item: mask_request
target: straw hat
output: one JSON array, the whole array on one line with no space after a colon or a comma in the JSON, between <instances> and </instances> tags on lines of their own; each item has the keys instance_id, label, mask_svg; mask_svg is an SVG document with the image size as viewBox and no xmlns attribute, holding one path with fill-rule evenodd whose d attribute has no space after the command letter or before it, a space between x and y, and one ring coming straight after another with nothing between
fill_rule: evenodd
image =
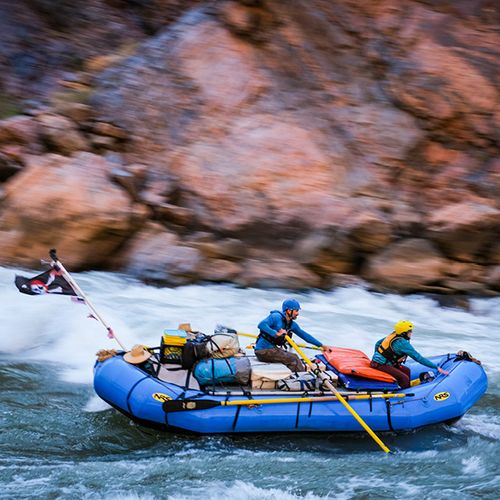
<instances>
[{"instance_id":1,"label":"straw hat","mask_svg":"<svg viewBox=\"0 0 500 500\"><path fill-rule=\"evenodd\" d=\"M151 353L146 350L142 345L134 345L132 349L123 356L124 360L132 364L139 364L145 361L151 357Z\"/></svg>"}]
</instances>

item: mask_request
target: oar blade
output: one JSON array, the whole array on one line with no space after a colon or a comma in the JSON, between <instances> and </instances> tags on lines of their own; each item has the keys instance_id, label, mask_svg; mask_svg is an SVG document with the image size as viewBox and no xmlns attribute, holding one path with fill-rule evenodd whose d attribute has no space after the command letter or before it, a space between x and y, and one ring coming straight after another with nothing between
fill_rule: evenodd
<instances>
[{"instance_id":1,"label":"oar blade","mask_svg":"<svg viewBox=\"0 0 500 500\"><path fill-rule=\"evenodd\" d=\"M171 400L163 402L163 410L168 413L169 412L190 411L208 409L216 407L221 405L222 403L218 401L210 400L193 400L188 399L186 400Z\"/></svg>"}]
</instances>

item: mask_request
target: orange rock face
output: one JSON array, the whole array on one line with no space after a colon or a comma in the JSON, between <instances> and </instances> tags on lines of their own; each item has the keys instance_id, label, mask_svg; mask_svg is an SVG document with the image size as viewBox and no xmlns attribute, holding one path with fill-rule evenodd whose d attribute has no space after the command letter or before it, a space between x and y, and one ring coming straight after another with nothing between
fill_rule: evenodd
<instances>
[{"instance_id":1,"label":"orange rock face","mask_svg":"<svg viewBox=\"0 0 500 500\"><path fill-rule=\"evenodd\" d=\"M37 266L40 256L46 256L48 247L56 247L69 266L76 269L96 266L111 265L115 250L135 232L146 215L142 207L133 205L123 191L109 181L110 166L103 158L87 153L81 153L71 158L54 155L32 158L31 164L6 184L3 202L6 206L0 217L0 254L4 263L12 262L28 266Z\"/></svg>"},{"instance_id":2,"label":"orange rock face","mask_svg":"<svg viewBox=\"0 0 500 500\"><path fill-rule=\"evenodd\" d=\"M34 233L41 244L28 252L33 258L58 242L77 267L114 266L151 280L179 284L200 280L229 281L251 286L324 287L352 281L345 276L362 276L381 289L497 294L500 172L498 160L499 98L496 49L500 42L494 20L499 8L484 0L421 2L416 0L368 2L311 0L307 2L274 0L207 2L156 1L159 17L145 6L134 11L147 29L143 31L111 3L91 0L114 23L116 46L94 48L88 40L103 40L101 27L86 35L77 25L70 45L86 59L82 70L65 76L65 90L57 89L57 105L30 111L31 115L0 121L0 178L5 192L0 212L1 262L30 263L24 247ZM22 96L21 81L7 72L6 80ZM49 37L50 29L37 19L39 38ZM36 74L26 88L38 90ZM59 224L47 223L46 213ZM122 44L126 32L132 43ZM136 231L146 218L151 223ZM48 86L50 72L41 79ZM47 156L53 151L67 156Z\"/></svg>"}]
</instances>

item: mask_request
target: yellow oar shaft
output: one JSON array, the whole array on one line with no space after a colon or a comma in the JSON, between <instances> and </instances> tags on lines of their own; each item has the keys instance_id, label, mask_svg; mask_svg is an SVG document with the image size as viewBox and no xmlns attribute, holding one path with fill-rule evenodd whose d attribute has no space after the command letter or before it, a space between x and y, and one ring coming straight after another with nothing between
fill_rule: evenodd
<instances>
[{"instance_id":1,"label":"yellow oar shaft","mask_svg":"<svg viewBox=\"0 0 500 500\"><path fill-rule=\"evenodd\" d=\"M379 446L384 452L389 453L389 449L355 411L348 403L331 383L327 376L319 372L318 376L323 380L325 384L347 409L358 422ZM289 344L293 347L306 363L310 367L314 370L317 368L314 365L301 350L299 346L287 335L285 337Z\"/></svg>"},{"instance_id":2,"label":"yellow oar shaft","mask_svg":"<svg viewBox=\"0 0 500 500\"><path fill-rule=\"evenodd\" d=\"M258 336L253 334L245 333L241 332L237 332L237 335L256 339ZM320 350L320 348L316 346L311 346L303 344L298 344L299 347L311 349Z\"/></svg>"},{"instance_id":3,"label":"yellow oar shaft","mask_svg":"<svg viewBox=\"0 0 500 500\"><path fill-rule=\"evenodd\" d=\"M335 396L304 397L288 398L276 398L244 400L222 401L221 406L248 406L268 404L293 403L314 402L324 402L339 401L339 397ZM406 394L400 393L402 394L390 394L360 395L346 396L350 399L360 400L369 399L376 399L399 398L406 397Z\"/></svg>"},{"instance_id":4,"label":"yellow oar shaft","mask_svg":"<svg viewBox=\"0 0 500 500\"><path fill-rule=\"evenodd\" d=\"M243 336L253 338L257 338L257 335L240 332L237 332L238 337L239 336Z\"/></svg>"}]
</instances>

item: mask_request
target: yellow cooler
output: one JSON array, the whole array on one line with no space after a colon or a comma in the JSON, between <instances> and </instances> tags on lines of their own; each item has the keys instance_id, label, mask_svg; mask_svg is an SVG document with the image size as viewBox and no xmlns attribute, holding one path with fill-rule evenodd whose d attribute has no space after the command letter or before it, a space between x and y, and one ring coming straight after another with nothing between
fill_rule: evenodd
<instances>
[{"instance_id":1,"label":"yellow cooler","mask_svg":"<svg viewBox=\"0 0 500 500\"><path fill-rule=\"evenodd\" d=\"M187 341L187 332L184 330L175 330L165 329L160 344L160 363L181 364L182 360L182 355L183 349Z\"/></svg>"}]
</instances>

